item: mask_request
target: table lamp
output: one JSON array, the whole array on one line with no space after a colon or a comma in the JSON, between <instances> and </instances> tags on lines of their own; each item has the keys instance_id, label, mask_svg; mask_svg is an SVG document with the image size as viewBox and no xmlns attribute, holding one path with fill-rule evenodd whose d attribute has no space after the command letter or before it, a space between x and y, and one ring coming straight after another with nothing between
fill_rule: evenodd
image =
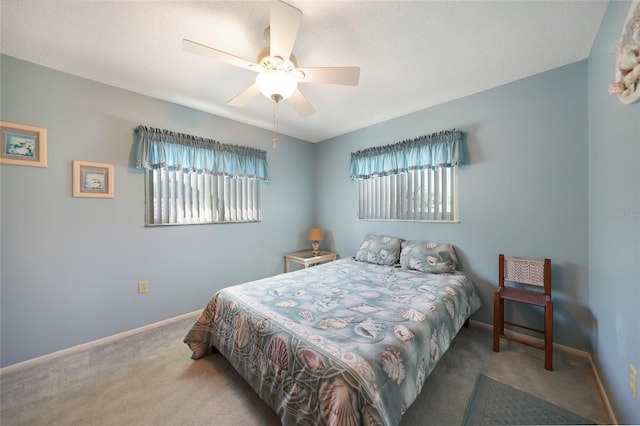
<instances>
[{"instance_id":1,"label":"table lamp","mask_svg":"<svg viewBox=\"0 0 640 426\"><path fill-rule=\"evenodd\" d=\"M321 244L318 242L323 240L323 236L322 231L320 228L312 228L309 234L309 235L308 239L312 241L312 251L314 255L318 255L320 252L319 248Z\"/></svg>"}]
</instances>

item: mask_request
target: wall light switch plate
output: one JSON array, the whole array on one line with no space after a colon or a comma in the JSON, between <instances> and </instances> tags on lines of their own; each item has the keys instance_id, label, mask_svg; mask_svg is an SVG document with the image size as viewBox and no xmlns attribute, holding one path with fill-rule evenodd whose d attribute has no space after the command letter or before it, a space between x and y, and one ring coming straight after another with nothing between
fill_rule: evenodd
<instances>
[{"instance_id":1,"label":"wall light switch plate","mask_svg":"<svg viewBox=\"0 0 640 426\"><path fill-rule=\"evenodd\" d=\"M637 371L635 367L631 364L630 366L629 364L629 384L632 394L635 400L637 397Z\"/></svg>"},{"instance_id":2,"label":"wall light switch plate","mask_svg":"<svg viewBox=\"0 0 640 426\"><path fill-rule=\"evenodd\" d=\"M139 294L143 294L148 292L148 285L149 285L148 281L139 281L138 284L138 292Z\"/></svg>"}]
</instances>

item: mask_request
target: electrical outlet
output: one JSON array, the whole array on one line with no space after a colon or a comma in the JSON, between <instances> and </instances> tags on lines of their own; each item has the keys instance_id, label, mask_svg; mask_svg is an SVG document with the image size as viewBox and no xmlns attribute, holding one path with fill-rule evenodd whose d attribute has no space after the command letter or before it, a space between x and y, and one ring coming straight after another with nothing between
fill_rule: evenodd
<instances>
[{"instance_id":1,"label":"electrical outlet","mask_svg":"<svg viewBox=\"0 0 640 426\"><path fill-rule=\"evenodd\" d=\"M139 281L138 284L138 293L141 294L147 293L149 289L148 287L149 285L148 281Z\"/></svg>"},{"instance_id":2,"label":"electrical outlet","mask_svg":"<svg viewBox=\"0 0 640 426\"><path fill-rule=\"evenodd\" d=\"M637 372L636 368L632 365L629 365L629 384L632 394L635 400L637 397Z\"/></svg>"}]
</instances>

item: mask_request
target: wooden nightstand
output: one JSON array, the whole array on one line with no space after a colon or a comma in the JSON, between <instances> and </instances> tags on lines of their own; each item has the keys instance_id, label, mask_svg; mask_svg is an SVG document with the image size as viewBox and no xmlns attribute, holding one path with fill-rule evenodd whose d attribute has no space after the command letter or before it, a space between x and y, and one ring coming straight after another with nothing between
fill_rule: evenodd
<instances>
[{"instance_id":1,"label":"wooden nightstand","mask_svg":"<svg viewBox=\"0 0 640 426\"><path fill-rule=\"evenodd\" d=\"M294 262L303 265L307 268L311 265L317 265L315 264L331 261L337 260L337 253L328 251L320 251L319 255L314 255L311 250L305 250L301 251L285 254L285 273L290 271L290 262Z\"/></svg>"}]
</instances>

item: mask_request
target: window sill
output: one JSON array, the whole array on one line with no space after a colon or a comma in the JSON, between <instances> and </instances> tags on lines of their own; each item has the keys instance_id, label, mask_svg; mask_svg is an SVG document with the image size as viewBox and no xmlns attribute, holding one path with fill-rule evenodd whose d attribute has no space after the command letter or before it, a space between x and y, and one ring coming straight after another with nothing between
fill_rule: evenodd
<instances>
[{"instance_id":1,"label":"window sill","mask_svg":"<svg viewBox=\"0 0 640 426\"><path fill-rule=\"evenodd\" d=\"M455 224L461 223L460 219L452 220L430 220L408 219L376 219L358 218L359 221L363 221L386 222L409 222L432 223Z\"/></svg>"}]
</instances>

